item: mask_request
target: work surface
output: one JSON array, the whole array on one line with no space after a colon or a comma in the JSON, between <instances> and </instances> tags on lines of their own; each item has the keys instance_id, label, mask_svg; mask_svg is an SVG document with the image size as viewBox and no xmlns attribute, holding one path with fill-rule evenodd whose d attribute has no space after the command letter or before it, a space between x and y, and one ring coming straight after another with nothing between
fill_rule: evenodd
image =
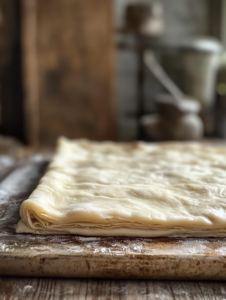
<instances>
[{"instance_id":1,"label":"work surface","mask_svg":"<svg viewBox=\"0 0 226 300\"><path fill-rule=\"evenodd\" d=\"M36 157L27 161L15 163L1 169L0 201L0 275L54 277L101 278L144 279L179 279L226 280L226 239L222 238L136 238L114 237L90 237L70 235L47 235L15 234L15 226L19 219L19 208L22 201L27 198L37 185L40 178L44 172L48 162L41 157Z\"/></svg>"},{"instance_id":2,"label":"work surface","mask_svg":"<svg viewBox=\"0 0 226 300\"><path fill-rule=\"evenodd\" d=\"M135 278L152 279L210 279L214 280L226 278L226 239L162 239L124 238L98 237L94 238L63 235L51 236L36 236L25 234L16 234L14 227L19 219L19 205L32 192L46 168L47 162L41 156L37 156L28 161L14 163L8 162L0 170L0 275L25 276L29 277L1 277L0 282L1 299L49 299L73 299L77 297L81 299L201 299L214 299L226 299L226 284L222 282L180 281L168 281L85 279L81 279L81 277L122 278L131 279ZM79 279L35 278L35 276L42 276L56 277L63 276L80 277Z\"/></svg>"}]
</instances>

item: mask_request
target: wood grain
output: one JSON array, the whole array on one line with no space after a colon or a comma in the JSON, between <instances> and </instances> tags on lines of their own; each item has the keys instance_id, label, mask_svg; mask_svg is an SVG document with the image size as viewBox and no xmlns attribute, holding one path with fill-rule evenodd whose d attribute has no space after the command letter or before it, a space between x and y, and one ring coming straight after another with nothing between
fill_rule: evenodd
<instances>
[{"instance_id":1,"label":"wood grain","mask_svg":"<svg viewBox=\"0 0 226 300\"><path fill-rule=\"evenodd\" d=\"M36 0L22 0L21 3L22 21L21 25L22 35L22 44L23 66L23 81L24 93L25 105L24 103L26 124L25 123L27 142L34 147L39 145L39 104L39 84L38 63L37 40L37 5Z\"/></svg>"},{"instance_id":2,"label":"wood grain","mask_svg":"<svg viewBox=\"0 0 226 300\"><path fill-rule=\"evenodd\" d=\"M84 137L97 140L114 139L116 132L114 90L114 55L112 9L112 0L69 0L65 1L61 0L23 0L24 6L23 12L25 21L23 25L24 57L25 85L27 93L27 127L30 138L30 143L35 144L38 138L42 145L53 145L58 135L64 135L70 138L80 138Z\"/></svg>"},{"instance_id":3,"label":"wood grain","mask_svg":"<svg viewBox=\"0 0 226 300\"><path fill-rule=\"evenodd\" d=\"M225 299L226 293L226 282L193 282L171 281L147 281L123 280L119 281L113 280L84 280L35 278L13 278L1 277L0 281L1 299L27 299L25 300L34 299L40 300L51 299L58 300L76 299L85 300L90 299L101 300L112 299L110 300L131 299L131 300L156 299L178 300L201 299L209 300L216 299L221 300Z\"/></svg>"}]
</instances>

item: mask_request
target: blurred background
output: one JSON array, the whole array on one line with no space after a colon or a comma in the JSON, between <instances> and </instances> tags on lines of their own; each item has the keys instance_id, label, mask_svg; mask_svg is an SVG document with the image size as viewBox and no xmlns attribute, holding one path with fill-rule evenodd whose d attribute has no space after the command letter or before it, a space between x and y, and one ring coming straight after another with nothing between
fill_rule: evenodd
<instances>
[{"instance_id":1,"label":"blurred background","mask_svg":"<svg viewBox=\"0 0 226 300\"><path fill-rule=\"evenodd\" d=\"M190 140L226 140L226 0L100 0L0 0L0 151L24 145L35 148L53 147L58 136L63 135L69 138L88 138L94 140L132 141L137 140L149 141Z\"/></svg>"}]
</instances>

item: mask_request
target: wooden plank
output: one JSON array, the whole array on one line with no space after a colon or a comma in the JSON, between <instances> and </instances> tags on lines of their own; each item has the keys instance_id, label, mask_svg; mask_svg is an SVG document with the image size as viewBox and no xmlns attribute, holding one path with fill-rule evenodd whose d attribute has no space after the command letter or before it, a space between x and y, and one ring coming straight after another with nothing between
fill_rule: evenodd
<instances>
[{"instance_id":1,"label":"wooden plank","mask_svg":"<svg viewBox=\"0 0 226 300\"><path fill-rule=\"evenodd\" d=\"M65 1L61 0L23 0L23 9L24 21L23 25L25 83L27 94L27 125L30 143L35 144L38 140L44 145L53 145L58 135L64 135L70 138L79 138L84 137L97 140L114 139L116 131L114 95L114 46L113 42L112 1L108 0L69 0Z\"/></svg>"},{"instance_id":2,"label":"wooden plank","mask_svg":"<svg viewBox=\"0 0 226 300\"><path fill-rule=\"evenodd\" d=\"M21 11L22 15L21 19L22 41L23 71L24 100L25 100L24 106L25 110L25 123L27 142L34 147L39 146L39 83L38 64L37 41L37 5L36 0L22 0L21 3L22 8Z\"/></svg>"},{"instance_id":3,"label":"wooden plank","mask_svg":"<svg viewBox=\"0 0 226 300\"><path fill-rule=\"evenodd\" d=\"M139 300L148 299L187 300L194 299L199 300L203 299L208 300L216 299L221 300L225 299L226 289L226 283L222 282L200 282L156 281L114 280L81 280L65 279L12 278L2 277L0 280L1 299L27 299L25 300L34 299L52 299L56 300L67 299L78 299L82 300L93 299L103 300L107 299L116 300L124 299Z\"/></svg>"},{"instance_id":4,"label":"wooden plank","mask_svg":"<svg viewBox=\"0 0 226 300\"><path fill-rule=\"evenodd\" d=\"M19 208L22 201L27 198L37 185L46 165L46 161L37 162L31 160L15 169L6 169L7 176L3 176L0 185L0 275L56 277L100 278L168 279L191 279L226 280L226 238L137 238L115 237L86 237L71 235L47 235L15 234L15 226L19 219Z\"/></svg>"},{"instance_id":5,"label":"wooden plank","mask_svg":"<svg viewBox=\"0 0 226 300\"><path fill-rule=\"evenodd\" d=\"M13 235L13 228L12 223L6 223L2 230L4 235L0 237L1 246L0 251L0 275L55 277L93 278L152 279L214 280L226 280L226 275L225 264L226 241L221 239L190 240L190 246L184 239L166 239L162 240L158 239L116 238L105 238L107 237L94 238L70 236L51 236ZM14 216L12 210L8 214L14 221L19 219ZM3 212L3 216L6 220L7 214ZM209 244L207 248L205 250L205 244Z\"/></svg>"}]
</instances>

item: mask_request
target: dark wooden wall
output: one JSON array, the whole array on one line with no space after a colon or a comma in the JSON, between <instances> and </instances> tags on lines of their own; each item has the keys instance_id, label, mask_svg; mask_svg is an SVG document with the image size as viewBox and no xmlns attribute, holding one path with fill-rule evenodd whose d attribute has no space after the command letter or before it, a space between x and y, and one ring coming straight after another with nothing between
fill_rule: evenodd
<instances>
[{"instance_id":1,"label":"dark wooden wall","mask_svg":"<svg viewBox=\"0 0 226 300\"><path fill-rule=\"evenodd\" d=\"M0 0L0 134L13 136L23 141L25 140L24 129L23 93L22 88L21 60L20 27L20 2L17 0Z\"/></svg>"},{"instance_id":2,"label":"dark wooden wall","mask_svg":"<svg viewBox=\"0 0 226 300\"><path fill-rule=\"evenodd\" d=\"M39 143L47 145L54 144L56 138L60 135L64 135L70 138L80 138L84 137L97 140L114 139L116 131L115 124L114 73L114 63L113 16L112 1L108 0L37 0L23 0L23 27L24 65L27 117L27 133L31 144Z\"/></svg>"}]
</instances>

